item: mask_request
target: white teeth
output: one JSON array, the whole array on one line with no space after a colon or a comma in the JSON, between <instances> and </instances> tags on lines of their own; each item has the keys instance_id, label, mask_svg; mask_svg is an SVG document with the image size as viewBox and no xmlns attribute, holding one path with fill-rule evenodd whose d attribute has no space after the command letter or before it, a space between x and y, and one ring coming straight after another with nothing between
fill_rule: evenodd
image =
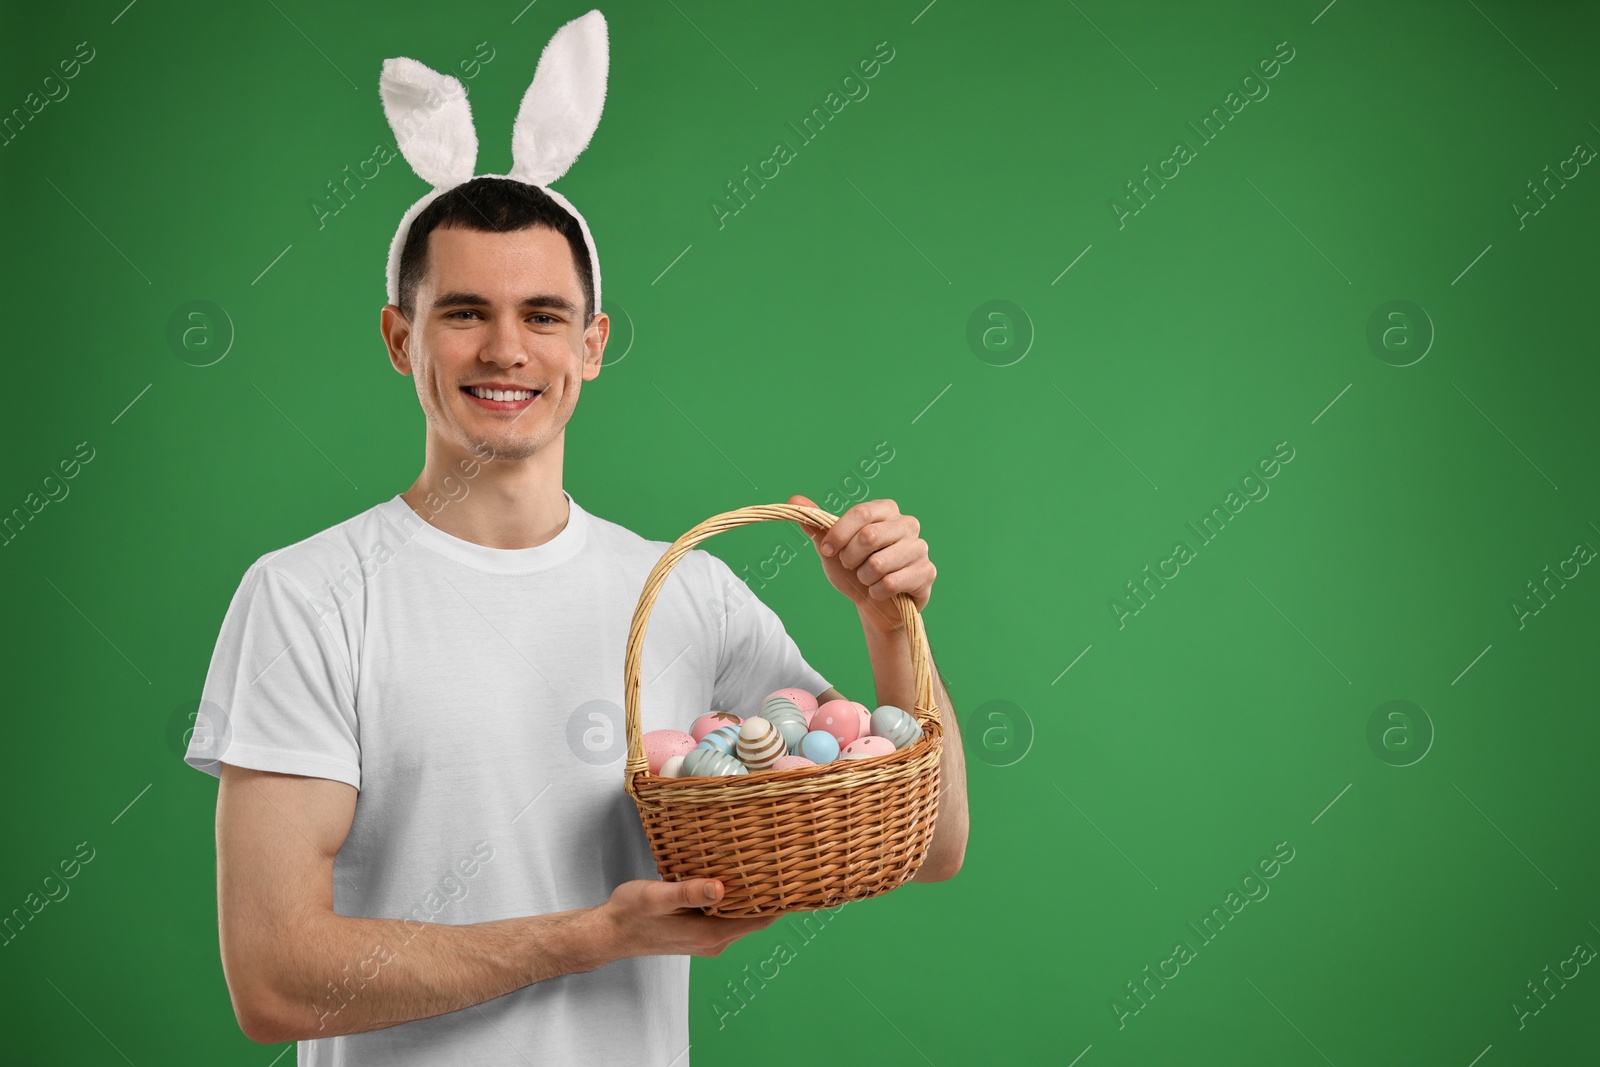
<instances>
[{"instance_id":1,"label":"white teeth","mask_svg":"<svg viewBox=\"0 0 1600 1067\"><path fill-rule=\"evenodd\" d=\"M499 401L530 399L538 394L534 391L528 390L509 391L505 390L490 390L472 386L469 391L473 395L483 399L489 399Z\"/></svg>"}]
</instances>

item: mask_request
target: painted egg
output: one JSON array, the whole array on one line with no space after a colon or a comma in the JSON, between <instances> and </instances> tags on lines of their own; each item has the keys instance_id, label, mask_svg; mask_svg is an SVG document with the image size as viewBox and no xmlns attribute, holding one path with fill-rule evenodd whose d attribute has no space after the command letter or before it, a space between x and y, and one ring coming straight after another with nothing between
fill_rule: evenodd
<instances>
[{"instance_id":1,"label":"painted egg","mask_svg":"<svg viewBox=\"0 0 1600 1067\"><path fill-rule=\"evenodd\" d=\"M785 744L786 751L790 754L797 754L800 742L809 731L802 714L798 713L794 718L784 718L774 723Z\"/></svg>"},{"instance_id":2,"label":"painted egg","mask_svg":"<svg viewBox=\"0 0 1600 1067\"><path fill-rule=\"evenodd\" d=\"M841 746L835 736L824 730L815 730L807 733L800 742L798 754L817 764L827 764L838 758Z\"/></svg>"},{"instance_id":3,"label":"painted egg","mask_svg":"<svg viewBox=\"0 0 1600 1067\"><path fill-rule=\"evenodd\" d=\"M897 748L904 748L914 743L922 737L923 731L920 725L910 713L896 706L884 705L878 707L871 715L871 734L888 739Z\"/></svg>"},{"instance_id":4,"label":"painted egg","mask_svg":"<svg viewBox=\"0 0 1600 1067\"><path fill-rule=\"evenodd\" d=\"M827 702L819 706L810 723L810 731L825 731L833 735L841 747L855 740L861 733L861 723L856 704L847 700L840 699Z\"/></svg>"},{"instance_id":5,"label":"painted egg","mask_svg":"<svg viewBox=\"0 0 1600 1067\"><path fill-rule=\"evenodd\" d=\"M767 698L763 703L759 715L772 721L779 715L791 712L803 718L804 713L794 701L786 697L775 696Z\"/></svg>"},{"instance_id":6,"label":"painted egg","mask_svg":"<svg viewBox=\"0 0 1600 1067\"><path fill-rule=\"evenodd\" d=\"M772 765L771 770L786 770L806 766L816 766L815 762L803 756L791 754L779 757Z\"/></svg>"},{"instance_id":7,"label":"painted egg","mask_svg":"<svg viewBox=\"0 0 1600 1067\"><path fill-rule=\"evenodd\" d=\"M895 750L893 743L887 738L875 735L867 735L852 742L843 749L839 758L847 760L863 759L892 754Z\"/></svg>"},{"instance_id":8,"label":"painted egg","mask_svg":"<svg viewBox=\"0 0 1600 1067\"><path fill-rule=\"evenodd\" d=\"M704 736L699 743L703 746L709 745L727 754L733 755L741 726L735 725L720 726Z\"/></svg>"},{"instance_id":9,"label":"painted egg","mask_svg":"<svg viewBox=\"0 0 1600 1067\"><path fill-rule=\"evenodd\" d=\"M805 714L791 702L785 701L774 701L766 704L760 713L761 717L773 722L786 718L792 718L804 722Z\"/></svg>"},{"instance_id":10,"label":"painted egg","mask_svg":"<svg viewBox=\"0 0 1600 1067\"><path fill-rule=\"evenodd\" d=\"M802 712L815 711L818 706L817 698L808 691L800 688L784 688L775 691L767 696L764 701L773 699L775 697L784 697L792 701L800 708Z\"/></svg>"},{"instance_id":11,"label":"painted egg","mask_svg":"<svg viewBox=\"0 0 1600 1067\"><path fill-rule=\"evenodd\" d=\"M666 760L658 773L663 777L675 778L681 776L681 769L686 755L676 755Z\"/></svg>"},{"instance_id":12,"label":"painted egg","mask_svg":"<svg viewBox=\"0 0 1600 1067\"><path fill-rule=\"evenodd\" d=\"M860 726L857 736L862 737L867 736L873 732L871 728L870 712L864 705L857 702L852 702L856 708Z\"/></svg>"},{"instance_id":13,"label":"painted egg","mask_svg":"<svg viewBox=\"0 0 1600 1067\"><path fill-rule=\"evenodd\" d=\"M679 777L736 775L749 773L748 768L734 756L706 746L698 746L684 758Z\"/></svg>"},{"instance_id":14,"label":"painted egg","mask_svg":"<svg viewBox=\"0 0 1600 1067\"><path fill-rule=\"evenodd\" d=\"M663 729L646 732L643 736L643 743L649 767L652 774L662 774L661 768L670 757L685 755L694 748L697 742L695 738L688 733L679 730Z\"/></svg>"},{"instance_id":15,"label":"painted egg","mask_svg":"<svg viewBox=\"0 0 1600 1067\"><path fill-rule=\"evenodd\" d=\"M734 754L751 770L767 769L778 758L786 754L787 743L783 735L766 719L752 716L741 725Z\"/></svg>"},{"instance_id":16,"label":"painted egg","mask_svg":"<svg viewBox=\"0 0 1600 1067\"><path fill-rule=\"evenodd\" d=\"M738 726L742 721L742 717L732 712L724 711L712 711L697 718L692 726L690 733L697 742L703 740L705 736L714 730L727 725Z\"/></svg>"},{"instance_id":17,"label":"painted egg","mask_svg":"<svg viewBox=\"0 0 1600 1067\"><path fill-rule=\"evenodd\" d=\"M780 707L775 710L764 712L761 717L767 719L784 737L792 754L799 739L808 729L804 713L791 704L785 707Z\"/></svg>"}]
</instances>

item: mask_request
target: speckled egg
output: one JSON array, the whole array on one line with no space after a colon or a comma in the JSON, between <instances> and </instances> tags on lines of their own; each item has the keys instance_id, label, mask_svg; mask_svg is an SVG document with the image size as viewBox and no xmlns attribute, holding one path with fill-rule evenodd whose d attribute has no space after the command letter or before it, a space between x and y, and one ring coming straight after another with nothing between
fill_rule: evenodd
<instances>
[{"instance_id":1,"label":"speckled egg","mask_svg":"<svg viewBox=\"0 0 1600 1067\"><path fill-rule=\"evenodd\" d=\"M914 743L922 737L923 731L920 725L910 713L896 706L882 705L873 711L870 720L871 734L888 739L897 748L904 748Z\"/></svg>"},{"instance_id":2,"label":"speckled egg","mask_svg":"<svg viewBox=\"0 0 1600 1067\"><path fill-rule=\"evenodd\" d=\"M848 700L836 699L825 703L819 706L810 723L810 731L825 731L833 735L841 747L855 740L861 733L861 723L856 704Z\"/></svg>"},{"instance_id":3,"label":"speckled egg","mask_svg":"<svg viewBox=\"0 0 1600 1067\"><path fill-rule=\"evenodd\" d=\"M695 747L697 740L688 733L679 730L664 729L645 732L642 739L649 768L652 774L661 774L664 763L672 757L685 755Z\"/></svg>"},{"instance_id":4,"label":"speckled egg","mask_svg":"<svg viewBox=\"0 0 1600 1067\"><path fill-rule=\"evenodd\" d=\"M893 743L887 738L875 735L868 735L851 742L841 751L840 759L846 760L863 759L892 754L895 750Z\"/></svg>"},{"instance_id":5,"label":"speckled egg","mask_svg":"<svg viewBox=\"0 0 1600 1067\"><path fill-rule=\"evenodd\" d=\"M783 688L768 694L763 703L776 697L784 697L794 702L802 712L815 711L818 706L817 698L806 690L799 688Z\"/></svg>"},{"instance_id":6,"label":"speckled egg","mask_svg":"<svg viewBox=\"0 0 1600 1067\"><path fill-rule=\"evenodd\" d=\"M771 770L786 770L806 766L816 766L815 762L803 756L791 754L779 757L772 765Z\"/></svg>"},{"instance_id":7,"label":"speckled egg","mask_svg":"<svg viewBox=\"0 0 1600 1067\"><path fill-rule=\"evenodd\" d=\"M837 759L840 753L840 744L834 735L824 730L810 731L803 737L799 746L799 754L817 764L827 764Z\"/></svg>"},{"instance_id":8,"label":"speckled egg","mask_svg":"<svg viewBox=\"0 0 1600 1067\"><path fill-rule=\"evenodd\" d=\"M704 745L695 747L684 759L679 777L704 776L717 776L749 774L748 768L734 756Z\"/></svg>"},{"instance_id":9,"label":"speckled egg","mask_svg":"<svg viewBox=\"0 0 1600 1067\"><path fill-rule=\"evenodd\" d=\"M732 712L726 711L712 711L701 716L693 723L690 733L697 742L703 740L706 735L719 728L729 725L738 726L742 721L742 717Z\"/></svg>"},{"instance_id":10,"label":"speckled egg","mask_svg":"<svg viewBox=\"0 0 1600 1067\"><path fill-rule=\"evenodd\" d=\"M781 733L766 719L757 716L746 719L741 725L734 753L751 770L767 769L777 758L787 753L787 743Z\"/></svg>"}]
</instances>

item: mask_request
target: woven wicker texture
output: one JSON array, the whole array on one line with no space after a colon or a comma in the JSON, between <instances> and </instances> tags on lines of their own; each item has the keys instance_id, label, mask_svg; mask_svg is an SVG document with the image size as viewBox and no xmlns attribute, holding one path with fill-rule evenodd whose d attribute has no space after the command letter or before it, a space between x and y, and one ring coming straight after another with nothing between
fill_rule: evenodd
<instances>
[{"instance_id":1,"label":"woven wicker texture","mask_svg":"<svg viewBox=\"0 0 1600 1067\"><path fill-rule=\"evenodd\" d=\"M942 728L933 697L925 631L913 600L902 593L895 596L913 658L916 701L911 711L924 730L921 740L890 755L787 770L715 777L666 778L649 773L641 729L640 674L646 624L662 585L678 561L701 542L718 533L759 521L796 521L825 531L839 519L820 509L788 504L751 505L714 516L689 530L670 546L649 574L631 624L624 664L625 719L628 749L624 787L636 803L661 877L671 882L694 877L718 878L725 885L722 900L699 910L711 915L742 917L819 909L886 893L908 881L924 861L937 817ZM708 709L681 709L684 724ZM757 709L731 709L748 718Z\"/></svg>"}]
</instances>

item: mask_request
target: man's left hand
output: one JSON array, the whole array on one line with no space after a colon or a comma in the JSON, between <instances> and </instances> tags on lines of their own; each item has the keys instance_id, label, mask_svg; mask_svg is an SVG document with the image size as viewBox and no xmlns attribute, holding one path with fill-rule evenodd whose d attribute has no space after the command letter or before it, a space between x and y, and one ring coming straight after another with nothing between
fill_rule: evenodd
<instances>
[{"instance_id":1,"label":"man's left hand","mask_svg":"<svg viewBox=\"0 0 1600 1067\"><path fill-rule=\"evenodd\" d=\"M884 631L898 630L903 623L891 600L901 592L911 597L920 613L928 604L937 570L929 558L928 543L919 536L920 524L915 517L901 514L893 499L863 500L844 512L827 532L800 523L818 551L825 572L832 585L855 603L864 620ZM788 499L789 504L819 508L811 499L797 494Z\"/></svg>"}]
</instances>

